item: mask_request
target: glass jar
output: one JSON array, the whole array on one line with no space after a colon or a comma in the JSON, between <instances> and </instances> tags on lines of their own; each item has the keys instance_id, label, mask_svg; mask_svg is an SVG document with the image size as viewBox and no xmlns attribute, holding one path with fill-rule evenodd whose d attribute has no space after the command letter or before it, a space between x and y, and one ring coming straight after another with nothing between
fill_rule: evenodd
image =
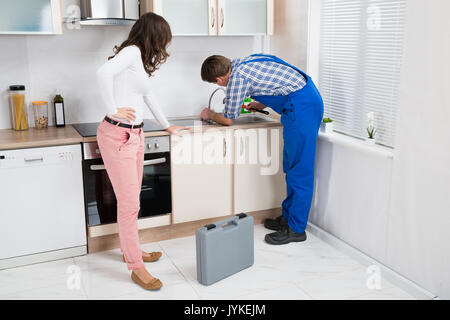
<instances>
[{"instance_id":1,"label":"glass jar","mask_svg":"<svg viewBox=\"0 0 450 320\"><path fill-rule=\"evenodd\" d=\"M48 102L46 101L33 101L32 104L33 111L35 124L35 128L40 129L49 127L48 126Z\"/></svg>"},{"instance_id":2,"label":"glass jar","mask_svg":"<svg viewBox=\"0 0 450 320\"><path fill-rule=\"evenodd\" d=\"M27 110L25 96L25 86L21 85L11 85L9 88L10 102L11 114L12 128L15 130L26 130L30 127L28 125L27 114Z\"/></svg>"}]
</instances>

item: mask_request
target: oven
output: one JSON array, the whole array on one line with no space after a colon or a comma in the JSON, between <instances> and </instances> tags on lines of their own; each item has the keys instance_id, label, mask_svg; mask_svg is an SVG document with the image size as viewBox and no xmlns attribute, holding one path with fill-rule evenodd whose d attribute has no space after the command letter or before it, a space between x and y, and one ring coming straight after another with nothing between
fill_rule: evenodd
<instances>
[{"instance_id":1,"label":"oven","mask_svg":"<svg viewBox=\"0 0 450 320\"><path fill-rule=\"evenodd\" d=\"M138 219L161 215L165 215L171 213L171 181L170 158L170 140L169 136L163 136L159 137L147 137L145 140L145 149L143 177L140 198L140 210L138 215ZM95 226L117 222L117 203L112 186L104 166L97 143L95 142L85 142L83 145L83 171L84 181L85 203L87 222L89 226Z\"/></svg>"}]
</instances>

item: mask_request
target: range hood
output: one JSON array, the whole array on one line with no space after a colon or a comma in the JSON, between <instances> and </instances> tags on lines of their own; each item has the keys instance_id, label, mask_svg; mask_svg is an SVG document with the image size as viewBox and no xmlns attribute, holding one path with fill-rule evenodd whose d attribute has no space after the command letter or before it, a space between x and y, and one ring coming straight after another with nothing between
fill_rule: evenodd
<instances>
[{"instance_id":1,"label":"range hood","mask_svg":"<svg viewBox=\"0 0 450 320\"><path fill-rule=\"evenodd\" d=\"M85 25L132 25L139 17L139 0L81 0L80 3L81 11L80 24Z\"/></svg>"}]
</instances>

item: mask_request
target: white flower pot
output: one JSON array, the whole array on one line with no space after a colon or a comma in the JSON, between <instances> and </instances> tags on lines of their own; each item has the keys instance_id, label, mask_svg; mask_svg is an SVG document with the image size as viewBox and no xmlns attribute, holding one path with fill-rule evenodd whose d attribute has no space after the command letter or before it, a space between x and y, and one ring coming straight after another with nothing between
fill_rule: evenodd
<instances>
[{"instance_id":1,"label":"white flower pot","mask_svg":"<svg viewBox=\"0 0 450 320\"><path fill-rule=\"evenodd\" d=\"M320 132L327 133L332 133L333 131L333 122L326 122L328 123L322 122L320 126Z\"/></svg>"},{"instance_id":2,"label":"white flower pot","mask_svg":"<svg viewBox=\"0 0 450 320\"><path fill-rule=\"evenodd\" d=\"M366 138L365 142L367 143L365 144L371 145L375 145L376 140L371 138Z\"/></svg>"}]
</instances>

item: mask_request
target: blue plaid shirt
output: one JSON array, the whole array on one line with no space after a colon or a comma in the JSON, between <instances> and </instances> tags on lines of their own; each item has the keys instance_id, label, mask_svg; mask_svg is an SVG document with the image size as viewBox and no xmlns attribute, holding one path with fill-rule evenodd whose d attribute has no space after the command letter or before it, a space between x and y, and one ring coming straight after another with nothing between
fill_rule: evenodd
<instances>
[{"instance_id":1,"label":"blue plaid shirt","mask_svg":"<svg viewBox=\"0 0 450 320\"><path fill-rule=\"evenodd\" d=\"M288 95L303 88L306 84L306 80L304 76L294 69L285 65L271 61L257 62L251 62L238 66L242 62L259 58L248 56L242 59L233 59L231 65L231 72L229 82L227 86L226 102L223 114L225 118L234 119L239 117L242 104L245 98L249 96L264 95Z\"/></svg>"}]
</instances>

